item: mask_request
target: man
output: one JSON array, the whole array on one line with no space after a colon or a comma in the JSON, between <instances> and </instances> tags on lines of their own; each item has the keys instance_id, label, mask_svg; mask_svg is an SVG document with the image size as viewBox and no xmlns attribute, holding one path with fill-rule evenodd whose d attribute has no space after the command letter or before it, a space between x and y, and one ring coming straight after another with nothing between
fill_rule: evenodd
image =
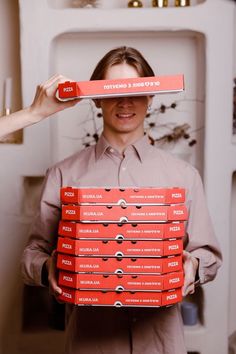
<instances>
[{"instance_id":1,"label":"man","mask_svg":"<svg viewBox=\"0 0 236 354\"><path fill-rule=\"evenodd\" d=\"M60 218L60 186L90 187L121 186L171 187L176 186L185 188L187 192L187 206L189 210L189 218L185 240L184 264L185 280L183 290L184 295L194 292L196 283L204 283L213 279L221 262L221 254L212 227L205 201L201 180L197 171L190 165L150 145L148 138L144 133L144 121L148 108L152 102L152 96L136 96L94 100L96 105L102 109L104 126L102 135L95 146L91 146L57 164L48 171L41 200L40 210L22 259L22 269L25 283L35 285L44 285L48 282L52 293L57 297L61 290L57 283L55 268L55 253L58 223ZM67 327L66 354L73 354L182 354L186 353L183 334L183 327L178 305L167 308L124 308L102 307L82 307L70 306L70 314ZM130 78L154 76L152 69L142 55L133 48L121 47L112 50L105 55L97 65L92 75L91 80Z\"/></svg>"}]
</instances>

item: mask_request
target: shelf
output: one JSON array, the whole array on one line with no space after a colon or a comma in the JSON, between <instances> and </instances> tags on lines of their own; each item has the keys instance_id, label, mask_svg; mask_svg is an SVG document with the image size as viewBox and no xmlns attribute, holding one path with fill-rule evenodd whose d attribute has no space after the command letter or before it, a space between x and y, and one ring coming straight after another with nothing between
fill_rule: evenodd
<instances>
[{"instance_id":1,"label":"shelf","mask_svg":"<svg viewBox=\"0 0 236 354\"><path fill-rule=\"evenodd\" d=\"M184 326L184 333L187 350L191 352L192 351L197 351L201 352L202 346L202 344L205 340L206 332L206 328L200 324L197 324L193 326Z\"/></svg>"},{"instance_id":2,"label":"shelf","mask_svg":"<svg viewBox=\"0 0 236 354\"><path fill-rule=\"evenodd\" d=\"M18 144L23 144L23 130L21 130L11 133L4 137L0 139L0 147L1 145L2 144L13 144L11 145ZM0 118L1 120L1 116Z\"/></svg>"},{"instance_id":3,"label":"shelf","mask_svg":"<svg viewBox=\"0 0 236 354\"><path fill-rule=\"evenodd\" d=\"M78 5L82 2L78 0L47 0L47 6L50 8L59 10L66 9L74 9L76 10L80 9L84 10ZM99 9L111 9L127 8L128 0L98 0L97 2L93 2L97 5L93 7L95 7ZM152 8L152 1L150 0L142 0L143 8ZM203 3L207 1L208 0L191 0L191 5L190 7L196 6ZM174 6L175 2L174 0L169 0L168 3L168 8L178 8ZM163 10L163 8L161 8L153 7L153 10ZM129 10L138 10L140 9L135 9L129 8ZM89 10L93 10L92 6Z\"/></svg>"},{"instance_id":4,"label":"shelf","mask_svg":"<svg viewBox=\"0 0 236 354\"><path fill-rule=\"evenodd\" d=\"M49 353L52 354L64 354L64 346L65 336L64 332L55 330L46 330L48 331L43 331L35 333L26 333L22 334L18 342L18 352L16 353L23 354L32 354L32 352L35 354Z\"/></svg>"},{"instance_id":5,"label":"shelf","mask_svg":"<svg viewBox=\"0 0 236 354\"><path fill-rule=\"evenodd\" d=\"M236 212L236 171L232 174L231 191L231 213L230 217L231 221L231 225L230 246L230 279L234 279L235 275L236 267L235 250L236 244L236 222L235 218ZM236 285L234 281L230 281L229 294L229 300L228 300L230 304L229 323L229 334L232 334L235 330L236 332L236 305L235 301L236 291Z\"/></svg>"}]
</instances>

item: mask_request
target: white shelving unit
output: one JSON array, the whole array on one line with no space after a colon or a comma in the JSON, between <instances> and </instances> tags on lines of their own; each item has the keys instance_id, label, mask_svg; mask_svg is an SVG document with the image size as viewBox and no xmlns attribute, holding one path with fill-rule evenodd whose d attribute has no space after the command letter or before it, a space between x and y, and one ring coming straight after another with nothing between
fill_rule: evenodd
<instances>
[{"instance_id":1,"label":"white shelving unit","mask_svg":"<svg viewBox=\"0 0 236 354\"><path fill-rule=\"evenodd\" d=\"M203 106L195 108L191 112L195 122L199 119L204 125L204 141L199 156L208 204L217 235L224 255L224 263L216 280L204 287L205 301L204 324L185 329L187 347L189 351L196 351L202 354L227 354L228 326L229 310L228 306L229 286L230 210L232 174L236 169L236 150L235 137L232 139L232 88L229 84L233 77L233 41L235 14L233 1L221 0L210 0L185 8L176 8L154 9L150 8L134 9L121 8L75 9L62 7L58 8L51 6L54 0L20 0L21 52L22 84L23 105L27 107L31 102L37 85L45 80L56 71L78 78L78 74L88 76L88 70L81 65L91 66L107 49L126 42L153 54L152 63L158 67L159 57L163 70L175 71L186 67L187 77L191 75L189 87L195 87L191 93L203 102ZM1 164L5 164L9 156L14 162L10 171L13 177L9 180L16 192L15 204L9 204L14 210L20 210L22 187L22 176L42 176L49 165L64 157L64 153L68 154L79 147L72 140L65 140L65 131L72 123L72 131L76 125L78 115L71 110L52 120L48 120L24 130L24 143L20 146L1 146ZM18 218L14 223L16 229L22 228L22 219ZM186 50L187 56L184 60L181 56L182 47ZM1 173L1 181L10 177L6 174ZM4 221L6 231L7 225L13 218ZM10 206L6 199L5 209ZM173 55L167 57L167 53L178 53ZM159 52L156 51L156 42Z\"/></svg>"}]
</instances>

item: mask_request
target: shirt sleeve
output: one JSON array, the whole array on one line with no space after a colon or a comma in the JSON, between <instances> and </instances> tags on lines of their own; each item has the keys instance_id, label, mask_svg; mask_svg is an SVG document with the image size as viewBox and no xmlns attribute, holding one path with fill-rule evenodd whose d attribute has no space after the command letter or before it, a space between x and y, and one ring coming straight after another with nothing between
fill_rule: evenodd
<instances>
[{"instance_id":1,"label":"shirt sleeve","mask_svg":"<svg viewBox=\"0 0 236 354\"><path fill-rule=\"evenodd\" d=\"M24 250L21 261L21 269L24 282L29 285L39 285L43 286L42 281L42 269L45 262L56 247L58 226L59 221L61 216L60 197L61 178L60 171L53 167L52 169L48 170L45 178L38 212L32 225L29 237L29 240Z\"/></svg>"},{"instance_id":2,"label":"shirt sleeve","mask_svg":"<svg viewBox=\"0 0 236 354\"><path fill-rule=\"evenodd\" d=\"M189 217L187 225L187 232L188 240L185 249L199 260L199 267L198 272L200 284L205 283L214 279L217 273L218 268L221 266L222 260L222 254L216 237L214 231L212 223L207 206L202 183L199 173L194 168L194 176L192 180L192 185L189 191L188 201L189 205Z\"/></svg>"}]
</instances>

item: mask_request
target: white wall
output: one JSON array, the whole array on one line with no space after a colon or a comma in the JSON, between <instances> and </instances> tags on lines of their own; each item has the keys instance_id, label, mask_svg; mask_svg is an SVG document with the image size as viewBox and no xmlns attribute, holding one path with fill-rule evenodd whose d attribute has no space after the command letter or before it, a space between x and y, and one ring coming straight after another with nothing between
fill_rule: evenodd
<instances>
[{"instance_id":1,"label":"white wall","mask_svg":"<svg viewBox=\"0 0 236 354\"><path fill-rule=\"evenodd\" d=\"M8 330L8 333L15 332L15 326L19 325L15 319L20 317L17 312L20 286L18 271L19 248L18 243L20 236L16 234L16 229L14 224L9 216L12 213L10 209L14 204L14 196L12 196L12 191L17 192L17 188L14 174L11 173L12 157L10 153L8 157L9 161L3 164L2 158L5 153L5 147L0 143L0 212L0 289L1 287L0 299L0 354L2 351L4 332ZM3 100L4 92L4 82L7 77L11 77L13 81L12 90L12 110L15 111L21 108L21 90L20 67L19 34L19 9L17 0L0 0L0 115L2 115L4 110L4 104ZM11 206L8 210L3 206L8 199L12 198Z\"/></svg>"},{"instance_id":2,"label":"white wall","mask_svg":"<svg viewBox=\"0 0 236 354\"><path fill-rule=\"evenodd\" d=\"M12 77L13 81L13 95L12 102L14 111L20 108L21 104L21 92L20 88L21 84L20 79L20 64L19 41L19 17L18 0L12 0L11 1L5 0L0 0L0 113L3 113L3 96L4 80L8 77Z\"/></svg>"}]
</instances>

